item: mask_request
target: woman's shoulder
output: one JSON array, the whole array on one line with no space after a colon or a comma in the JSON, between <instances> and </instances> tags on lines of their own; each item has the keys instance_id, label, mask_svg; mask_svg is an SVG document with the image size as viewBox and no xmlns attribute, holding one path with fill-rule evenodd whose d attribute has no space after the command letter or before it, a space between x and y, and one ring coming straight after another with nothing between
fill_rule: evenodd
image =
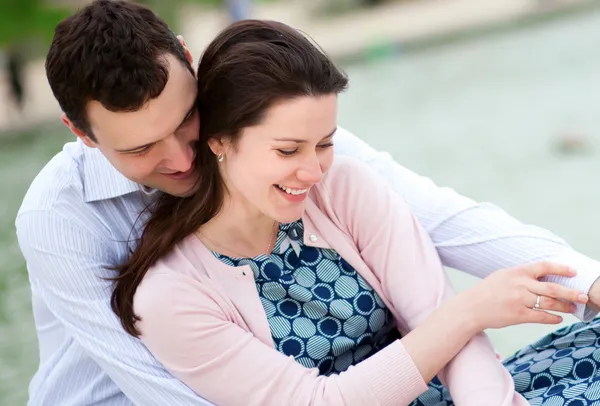
<instances>
[{"instance_id":1,"label":"woman's shoulder","mask_svg":"<svg viewBox=\"0 0 600 406\"><path fill-rule=\"evenodd\" d=\"M373 191L373 189L380 189L386 186L380 176L366 163L356 158L348 156L336 156L333 164L315 190L320 200L335 202L339 201L346 205L352 203L359 199L364 203L375 206L379 203L375 200L366 200Z\"/></svg>"},{"instance_id":2,"label":"woman's shoulder","mask_svg":"<svg viewBox=\"0 0 600 406\"><path fill-rule=\"evenodd\" d=\"M171 274L175 273L194 277L205 273L205 261L204 257L205 253L200 249L202 244L194 235L190 235L180 242L176 244L172 250L166 255L157 261L148 271L148 276L153 275L157 275L167 273Z\"/></svg>"},{"instance_id":3,"label":"woman's shoulder","mask_svg":"<svg viewBox=\"0 0 600 406\"><path fill-rule=\"evenodd\" d=\"M351 232L362 232L372 224L380 225L388 221L392 221L395 216L401 215L405 218L410 213L410 209L402 197L395 193L381 176L366 163L354 157L336 156L334 163L321 182L316 187L311 197L317 208L335 222L338 227Z\"/></svg>"},{"instance_id":4,"label":"woman's shoulder","mask_svg":"<svg viewBox=\"0 0 600 406\"><path fill-rule=\"evenodd\" d=\"M323 178L323 182L326 184L330 184L333 182L337 182L345 180L347 181L357 177L362 178L372 178L376 173L364 162L354 157L341 155L343 156L336 156L332 165Z\"/></svg>"},{"instance_id":5,"label":"woman's shoulder","mask_svg":"<svg viewBox=\"0 0 600 406\"><path fill-rule=\"evenodd\" d=\"M202 243L194 236L189 236L176 245L168 254L161 258L149 268L142 281L136 291L135 297L136 307L148 300L156 302L157 297L169 297L176 294L181 290L181 286L186 286L186 291L191 287L197 288L203 285L206 279L206 262L203 258L202 251L199 252L197 245Z\"/></svg>"}]
</instances>

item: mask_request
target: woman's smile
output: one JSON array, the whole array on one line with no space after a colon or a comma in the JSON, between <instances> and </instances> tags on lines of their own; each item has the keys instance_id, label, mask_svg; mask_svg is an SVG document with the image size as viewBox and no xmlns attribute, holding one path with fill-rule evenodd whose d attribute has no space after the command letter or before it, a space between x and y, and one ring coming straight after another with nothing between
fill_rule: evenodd
<instances>
[{"instance_id":1,"label":"woman's smile","mask_svg":"<svg viewBox=\"0 0 600 406\"><path fill-rule=\"evenodd\" d=\"M307 196L310 188L298 189L293 189L280 184L274 185L275 189L284 197L289 201L294 202L300 202L304 200Z\"/></svg>"}]
</instances>

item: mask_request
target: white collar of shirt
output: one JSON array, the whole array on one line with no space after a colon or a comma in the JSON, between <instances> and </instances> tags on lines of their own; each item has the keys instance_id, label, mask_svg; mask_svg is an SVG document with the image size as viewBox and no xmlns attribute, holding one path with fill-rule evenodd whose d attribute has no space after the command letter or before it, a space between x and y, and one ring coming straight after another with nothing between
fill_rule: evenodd
<instances>
[{"instance_id":1,"label":"white collar of shirt","mask_svg":"<svg viewBox=\"0 0 600 406\"><path fill-rule=\"evenodd\" d=\"M84 190L84 198L86 203L116 198L132 193L141 191L148 194L153 192L128 179L115 169L98 149L86 147L81 141L78 141L83 151L82 161L83 171L82 171Z\"/></svg>"}]
</instances>

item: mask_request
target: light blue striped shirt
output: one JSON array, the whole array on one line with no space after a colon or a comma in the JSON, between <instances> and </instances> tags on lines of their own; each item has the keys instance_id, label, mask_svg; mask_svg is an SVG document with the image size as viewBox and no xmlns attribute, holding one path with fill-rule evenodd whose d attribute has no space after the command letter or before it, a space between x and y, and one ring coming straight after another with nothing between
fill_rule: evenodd
<instances>
[{"instance_id":1,"label":"light blue striped shirt","mask_svg":"<svg viewBox=\"0 0 600 406\"><path fill-rule=\"evenodd\" d=\"M32 293L33 309L39 340L40 367L31 382L29 406L126 405L159 406L208 404L165 370L138 340L126 334L110 307L111 283L102 278L114 276L107 268L121 263L128 254L126 241L139 235L140 227L136 219L151 197L141 191L139 186L120 175L97 150L88 148L79 142L69 143L47 165L33 181L16 219L18 239L28 267ZM449 188L439 188L428 179L418 176L394 162L388 154L377 152L342 128L336 134L336 153L354 156L366 162L388 181L391 188L403 196L432 238L445 265L483 278L494 270L543 259L556 259L577 267L579 276L571 279L556 278L557 283L587 291L600 274L599 264L571 250L566 243L544 230L522 224L492 205L478 203L460 196ZM595 313L579 305L577 317L589 319Z\"/></svg>"}]
</instances>

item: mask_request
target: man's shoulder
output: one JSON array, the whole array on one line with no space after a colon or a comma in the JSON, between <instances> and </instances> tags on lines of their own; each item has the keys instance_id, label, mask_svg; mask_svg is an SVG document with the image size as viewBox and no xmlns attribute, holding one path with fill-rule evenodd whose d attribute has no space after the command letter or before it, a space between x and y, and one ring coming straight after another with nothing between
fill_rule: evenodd
<instances>
[{"instance_id":1,"label":"man's shoulder","mask_svg":"<svg viewBox=\"0 0 600 406\"><path fill-rule=\"evenodd\" d=\"M364 162L374 159L378 154L378 152L366 142L355 135L351 132L341 127L338 127L335 134L334 141L335 146L334 149L336 156L348 156L356 158Z\"/></svg>"},{"instance_id":2,"label":"man's shoulder","mask_svg":"<svg viewBox=\"0 0 600 406\"><path fill-rule=\"evenodd\" d=\"M89 234L95 234L101 238L110 237L123 241L128 239L133 229L138 229L143 223L138 220L147 202L141 196L138 185L126 178L115 169L99 150L87 148L80 141L66 144L61 152L54 156L39 173L32 182L23 200L15 221L17 232L23 238L44 230L55 234L60 227L75 228Z\"/></svg>"},{"instance_id":3,"label":"man's shoulder","mask_svg":"<svg viewBox=\"0 0 600 406\"><path fill-rule=\"evenodd\" d=\"M57 206L66 206L65 209L75 206L84 205L83 182L81 174L81 166L84 149L76 142L66 143L62 150L58 153L45 165L32 182L24 198L21 206L19 210L18 216L31 211L51 211Z\"/></svg>"}]
</instances>

